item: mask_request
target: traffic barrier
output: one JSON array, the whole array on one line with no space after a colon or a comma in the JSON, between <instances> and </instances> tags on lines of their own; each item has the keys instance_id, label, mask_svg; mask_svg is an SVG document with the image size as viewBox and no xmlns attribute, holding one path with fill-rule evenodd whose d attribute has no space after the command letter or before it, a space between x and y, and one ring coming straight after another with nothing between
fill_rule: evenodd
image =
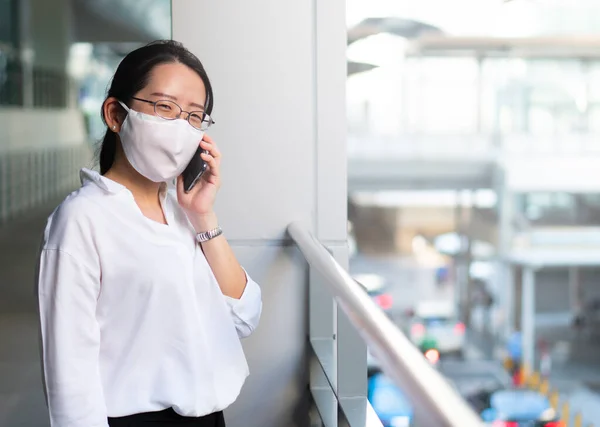
<instances>
[{"instance_id":1,"label":"traffic barrier","mask_svg":"<svg viewBox=\"0 0 600 427\"><path fill-rule=\"evenodd\" d=\"M532 372L526 364L523 364L520 368L517 373L517 377L515 383L515 385L520 386L527 386L533 374Z\"/></svg>"},{"instance_id":2,"label":"traffic barrier","mask_svg":"<svg viewBox=\"0 0 600 427\"><path fill-rule=\"evenodd\" d=\"M548 379L543 377L538 371L530 371L526 365L523 365L518 372L518 378L517 385L521 385L533 390L537 391L541 394L548 397L551 407L557 411L560 403L560 394L556 389L552 389ZM566 427L583 427L582 413L577 413L573 420L573 424L571 424L570 409L569 402L564 402L560 414L561 421L563 422ZM505 358L505 366L510 366L510 360ZM594 427L592 423L586 427Z\"/></svg>"},{"instance_id":3,"label":"traffic barrier","mask_svg":"<svg viewBox=\"0 0 600 427\"><path fill-rule=\"evenodd\" d=\"M527 383L528 383L529 388L533 390L538 390L540 386L540 382L541 378L539 372L535 372L530 375L530 376Z\"/></svg>"},{"instance_id":4,"label":"traffic barrier","mask_svg":"<svg viewBox=\"0 0 600 427\"><path fill-rule=\"evenodd\" d=\"M557 390L553 390L550 395L549 401L551 406L554 410L558 410L559 398L559 393Z\"/></svg>"},{"instance_id":5,"label":"traffic barrier","mask_svg":"<svg viewBox=\"0 0 600 427\"><path fill-rule=\"evenodd\" d=\"M561 417L561 421L568 427L570 426L570 406L568 402L565 402L562 407L562 410L560 415Z\"/></svg>"}]
</instances>

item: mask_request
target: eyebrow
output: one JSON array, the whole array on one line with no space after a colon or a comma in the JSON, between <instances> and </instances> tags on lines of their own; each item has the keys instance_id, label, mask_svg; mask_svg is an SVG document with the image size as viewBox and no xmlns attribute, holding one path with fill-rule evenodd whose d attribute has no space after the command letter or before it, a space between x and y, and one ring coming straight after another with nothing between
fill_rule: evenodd
<instances>
[{"instance_id":1,"label":"eyebrow","mask_svg":"<svg viewBox=\"0 0 600 427\"><path fill-rule=\"evenodd\" d=\"M177 98L171 95L159 92L155 92L150 95L151 96L163 97L172 100L177 101ZM190 103L190 106L196 107L203 111L204 111L204 106L196 103Z\"/></svg>"}]
</instances>

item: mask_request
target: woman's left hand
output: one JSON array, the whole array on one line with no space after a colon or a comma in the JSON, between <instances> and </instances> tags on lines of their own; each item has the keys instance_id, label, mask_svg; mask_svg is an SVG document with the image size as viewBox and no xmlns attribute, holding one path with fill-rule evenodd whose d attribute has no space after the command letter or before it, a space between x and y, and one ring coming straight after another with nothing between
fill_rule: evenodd
<instances>
[{"instance_id":1,"label":"woman's left hand","mask_svg":"<svg viewBox=\"0 0 600 427\"><path fill-rule=\"evenodd\" d=\"M207 150L210 154L201 153L201 157L208 165L207 169L188 194L184 191L182 175L178 177L177 188L178 201L181 207L189 214L201 216L213 214L213 208L217 193L220 187L220 166L221 154L211 137L205 134L200 144L203 150Z\"/></svg>"}]
</instances>

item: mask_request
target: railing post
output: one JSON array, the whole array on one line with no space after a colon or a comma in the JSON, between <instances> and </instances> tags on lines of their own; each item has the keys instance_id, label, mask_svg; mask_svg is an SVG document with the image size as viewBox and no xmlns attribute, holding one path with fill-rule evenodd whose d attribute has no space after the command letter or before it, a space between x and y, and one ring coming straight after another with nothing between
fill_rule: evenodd
<instances>
[{"instance_id":1,"label":"railing post","mask_svg":"<svg viewBox=\"0 0 600 427\"><path fill-rule=\"evenodd\" d=\"M335 396L337 389L337 373L336 324L337 308L333 297L322 277L314 268L309 267L309 296L308 300L309 338L310 344L314 353L311 358L309 369L309 379L311 392L322 421L325 427L337 427L338 421L338 402Z\"/></svg>"},{"instance_id":2,"label":"railing post","mask_svg":"<svg viewBox=\"0 0 600 427\"><path fill-rule=\"evenodd\" d=\"M565 402L562 407L561 415L561 419L568 427L570 423L570 407L569 402Z\"/></svg>"},{"instance_id":3,"label":"railing post","mask_svg":"<svg viewBox=\"0 0 600 427\"><path fill-rule=\"evenodd\" d=\"M367 346L342 309L337 311L337 393L340 405L347 419L351 426L359 426L364 425L366 417L367 389ZM333 257L342 268L347 271L349 262L347 248L339 246L330 248Z\"/></svg>"}]
</instances>

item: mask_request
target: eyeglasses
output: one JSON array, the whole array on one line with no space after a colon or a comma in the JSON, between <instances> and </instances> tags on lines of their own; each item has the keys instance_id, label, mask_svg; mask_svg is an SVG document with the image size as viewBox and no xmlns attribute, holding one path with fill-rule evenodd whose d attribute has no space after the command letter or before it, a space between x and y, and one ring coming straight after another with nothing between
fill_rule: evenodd
<instances>
[{"instance_id":1,"label":"eyeglasses","mask_svg":"<svg viewBox=\"0 0 600 427\"><path fill-rule=\"evenodd\" d=\"M179 119L184 112L188 115L186 119L191 126L199 130L205 131L215 122L208 114L203 111L195 111L189 112L185 111L175 102L168 100L164 100L152 101L135 97L131 97L133 99L153 105L155 114L160 117L166 120L172 120Z\"/></svg>"}]
</instances>

